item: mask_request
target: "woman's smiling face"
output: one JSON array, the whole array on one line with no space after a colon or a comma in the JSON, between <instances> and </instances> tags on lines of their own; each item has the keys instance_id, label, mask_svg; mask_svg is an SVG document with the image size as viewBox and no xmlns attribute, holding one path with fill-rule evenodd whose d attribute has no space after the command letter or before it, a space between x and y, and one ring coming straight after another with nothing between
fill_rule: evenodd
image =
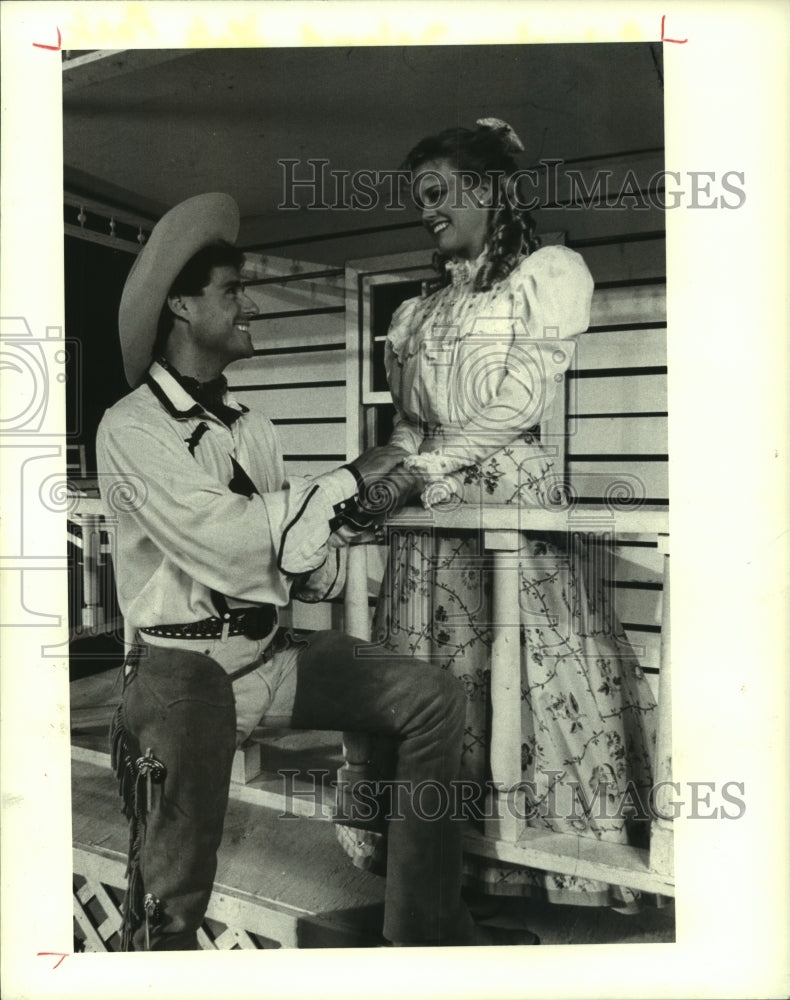
<instances>
[{"instance_id":1,"label":"woman's smiling face","mask_svg":"<svg viewBox=\"0 0 790 1000\"><path fill-rule=\"evenodd\" d=\"M444 255L473 259L480 254L487 240L491 199L491 185L489 181L457 169L446 159L423 163L413 172L412 189L424 225L432 235L439 251Z\"/></svg>"}]
</instances>

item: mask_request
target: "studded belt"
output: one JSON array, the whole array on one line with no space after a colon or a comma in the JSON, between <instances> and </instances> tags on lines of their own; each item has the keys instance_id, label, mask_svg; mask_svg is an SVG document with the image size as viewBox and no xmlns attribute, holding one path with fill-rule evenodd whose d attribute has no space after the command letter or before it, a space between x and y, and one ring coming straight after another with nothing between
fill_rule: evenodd
<instances>
[{"instance_id":1,"label":"studded belt","mask_svg":"<svg viewBox=\"0 0 790 1000\"><path fill-rule=\"evenodd\" d=\"M252 639L262 639L269 635L277 625L277 610L275 605L268 605L230 610L222 616L213 616L196 622L180 624L168 624L139 628L141 634L165 638L190 639L225 639L229 637L242 635Z\"/></svg>"}]
</instances>

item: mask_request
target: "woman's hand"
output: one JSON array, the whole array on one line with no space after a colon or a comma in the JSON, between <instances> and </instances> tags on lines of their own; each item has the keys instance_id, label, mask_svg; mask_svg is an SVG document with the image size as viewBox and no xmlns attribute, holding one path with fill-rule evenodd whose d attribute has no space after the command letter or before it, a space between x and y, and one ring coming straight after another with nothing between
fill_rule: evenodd
<instances>
[{"instance_id":1,"label":"woman's hand","mask_svg":"<svg viewBox=\"0 0 790 1000\"><path fill-rule=\"evenodd\" d=\"M425 479L419 472L409 469L404 465L399 465L388 474L387 479L394 491L395 503L391 512L398 510L405 505L412 499L419 497L425 486Z\"/></svg>"},{"instance_id":2,"label":"woman's hand","mask_svg":"<svg viewBox=\"0 0 790 1000\"><path fill-rule=\"evenodd\" d=\"M437 452L424 452L418 455L408 456L403 463L405 470L411 473L421 475L427 479L444 476L463 468L471 463L468 459L453 455L448 455Z\"/></svg>"}]
</instances>

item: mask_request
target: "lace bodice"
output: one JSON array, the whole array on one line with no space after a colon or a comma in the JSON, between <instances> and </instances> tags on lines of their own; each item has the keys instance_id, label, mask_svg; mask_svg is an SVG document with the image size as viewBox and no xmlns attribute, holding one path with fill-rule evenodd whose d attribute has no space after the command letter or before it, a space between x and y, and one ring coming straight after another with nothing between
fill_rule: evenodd
<instances>
[{"instance_id":1,"label":"lace bodice","mask_svg":"<svg viewBox=\"0 0 790 1000\"><path fill-rule=\"evenodd\" d=\"M392 442L412 454L423 452L422 471L446 472L482 461L544 419L571 360L575 345L573 337L588 328L593 281L581 255L563 246L549 246L524 258L506 279L485 292L474 291L474 277L484 260L450 262L451 283L431 296L406 300L394 315L386 343L385 366L397 413Z\"/></svg>"}]
</instances>

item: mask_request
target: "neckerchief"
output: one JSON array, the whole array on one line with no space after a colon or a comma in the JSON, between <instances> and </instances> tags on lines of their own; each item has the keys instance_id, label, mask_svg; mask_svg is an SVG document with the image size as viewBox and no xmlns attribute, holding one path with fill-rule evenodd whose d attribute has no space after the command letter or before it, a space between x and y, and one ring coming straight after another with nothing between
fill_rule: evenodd
<instances>
[{"instance_id":1,"label":"neckerchief","mask_svg":"<svg viewBox=\"0 0 790 1000\"><path fill-rule=\"evenodd\" d=\"M231 426L241 415L241 411L228 406L224 402L224 397L228 387L226 378L222 374L206 382L201 382L192 377L183 375L175 369L173 365L162 358L158 358L159 364L167 370L193 399L223 422L227 426Z\"/></svg>"}]
</instances>

